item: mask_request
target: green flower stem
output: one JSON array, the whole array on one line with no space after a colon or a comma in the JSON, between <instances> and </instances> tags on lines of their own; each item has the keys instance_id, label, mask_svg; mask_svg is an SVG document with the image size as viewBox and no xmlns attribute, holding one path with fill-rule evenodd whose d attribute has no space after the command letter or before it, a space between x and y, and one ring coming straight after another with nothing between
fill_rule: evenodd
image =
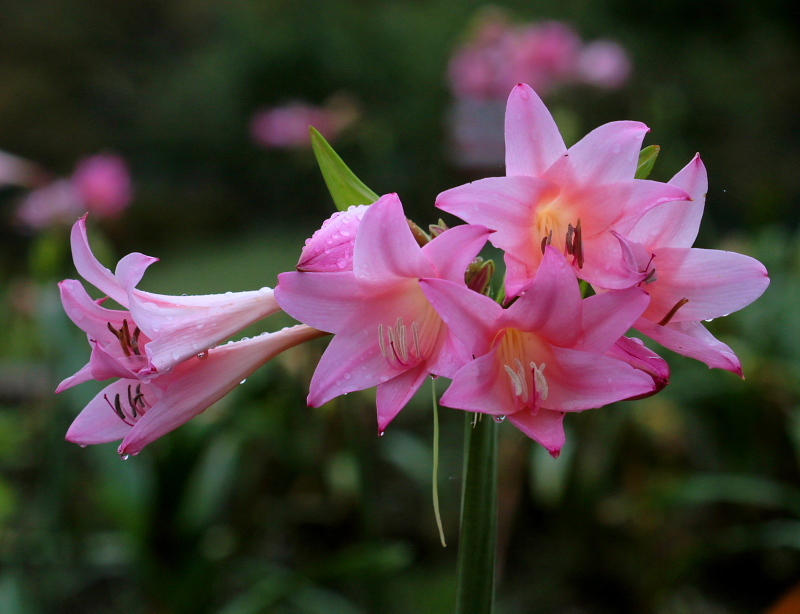
<instances>
[{"instance_id":1,"label":"green flower stem","mask_svg":"<svg viewBox=\"0 0 800 614\"><path fill-rule=\"evenodd\" d=\"M474 414L466 413L465 450L460 535L458 558L458 588L455 614L492 614L494 600L497 529L497 425L490 416L477 414L477 422Z\"/></svg>"}]
</instances>

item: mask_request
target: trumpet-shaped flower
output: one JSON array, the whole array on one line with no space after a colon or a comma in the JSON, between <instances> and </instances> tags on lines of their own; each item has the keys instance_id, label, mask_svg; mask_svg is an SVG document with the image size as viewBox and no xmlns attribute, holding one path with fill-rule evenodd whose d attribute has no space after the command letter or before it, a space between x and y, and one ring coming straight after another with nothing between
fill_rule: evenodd
<instances>
[{"instance_id":1,"label":"trumpet-shaped flower","mask_svg":"<svg viewBox=\"0 0 800 614\"><path fill-rule=\"evenodd\" d=\"M197 296L170 296L141 291L135 288L147 267L158 259L138 253L129 254L120 260L114 273L100 264L91 251L88 241L84 216L73 227L71 237L72 252L76 268L83 278L122 306L125 310L111 310L101 306L103 300L93 301L77 280L64 280L60 285L63 305L68 315L76 325L86 332L93 347L90 362L77 373L63 381L56 391L60 391L90 379L106 379L112 377L147 379L170 370L183 361L195 355L206 356L213 347L245 327L279 310L270 287L255 291Z\"/></svg>"},{"instance_id":2,"label":"trumpet-shaped flower","mask_svg":"<svg viewBox=\"0 0 800 614\"><path fill-rule=\"evenodd\" d=\"M537 94L528 85L518 84L508 99L505 123L506 158L506 177L488 178L447 190L438 196L436 206L471 223L484 225L496 231L489 240L506 252L508 296L516 296L533 276L541 263L546 245L552 245L568 257L580 278L608 288L619 280L612 274L620 257L620 247L610 231L626 232L649 209L661 203L688 199L686 192L674 185L634 178L643 137L649 129L643 123L628 121L613 122L599 127L567 150L552 117Z\"/></svg>"},{"instance_id":3,"label":"trumpet-shaped flower","mask_svg":"<svg viewBox=\"0 0 800 614\"><path fill-rule=\"evenodd\" d=\"M725 369L741 375L741 365L733 351L708 332L701 322L723 316L747 306L764 292L769 283L767 271L759 261L741 254L718 250L692 248L702 216L707 188L707 173L701 158L697 156L671 180L670 184L685 190L692 198L692 203L667 203L647 212L625 236L617 235L624 254L623 263L628 279L638 283L651 297L650 305L635 325L637 329L673 351L702 361L711 367Z\"/></svg>"},{"instance_id":4,"label":"trumpet-shaped flower","mask_svg":"<svg viewBox=\"0 0 800 614\"><path fill-rule=\"evenodd\" d=\"M398 197L390 193L369 207L356 231L352 270L337 272L289 272L280 275L275 297L285 311L303 323L336 334L323 356L312 379L308 401L310 406L319 406L338 395L377 386L378 429L382 432L421 385L428 373L451 376L469 357L461 343L454 337L424 295L420 286L421 278L441 278L464 288L464 274L467 267L483 246L490 231L480 226L461 226L445 231L423 247L418 245L410 229Z\"/></svg>"},{"instance_id":5,"label":"trumpet-shaped flower","mask_svg":"<svg viewBox=\"0 0 800 614\"><path fill-rule=\"evenodd\" d=\"M146 382L133 378L120 379L103 389L80 413L69 428L65 439L83 445L104 443L123 439L119 449L121 455L136 454L148 444L199 414L232 390L259 367L286 349L325 334L307 326L299 325L294 327L244 340L228 343L217 348L204 359L193 357L182 362L170 372Z\"/></svg>"},{"instance_id":6,"label":"trumpet-shaped flower","mask_svg":"<svg viewBox=\"0 0 800 614\"><path fill-rule=\"evenodd\" d=\"M645 292L636 288L609 292L582 300L576 277L570 265L555 247L549 246L536 276L507 309L486 297L446 280L426 279L421 282L425 294L445 322L476 357L459 370L441 400L443 405L507 418L522 431L545 446L554 455L558 454L564 442L563 419L565 412L595 408L619 400L650 394L658 387L653 376L641 369L607 355L645 309L649 301Z\"/></svg>"}]
</instances>

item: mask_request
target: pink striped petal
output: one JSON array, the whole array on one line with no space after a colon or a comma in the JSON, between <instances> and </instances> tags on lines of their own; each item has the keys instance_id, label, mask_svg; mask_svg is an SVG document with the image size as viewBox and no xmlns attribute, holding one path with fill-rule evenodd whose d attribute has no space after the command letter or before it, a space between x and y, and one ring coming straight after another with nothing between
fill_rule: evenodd
<instances>
[{"instance_id":1,"label":"pink striped petal","mask_svg":"<svg viewBox=\"0 0 800 614\"><path fill-rule=\"evenodd\" d=\"M108 344L118 338L107 328L109 323L118 330L126 319L130 323L134 322L129 311L113 310L104 308L89 296L82 284L76 280L65 280L58 283L63 307L69 318L80 328L94 339Z\"/></svg>"},{"instance_id":2,"label":"pink striped petal","mask_svg":"<svg viewBox=\"0 0 800 614\"><path fill-rule=\"evenodd\" d=\"M467 364L456 373L450 386L440 399L440 403L445 406L463 410L484 413L501 416L511 414L518 410L518 399L514 396L508 379L508 375L499 363L499 359L497 355L498 349L494 347L489 353L478 357Z\"/></svg>"},{"instance_id":3,"label":"pink striped petal","mask_svg":"<svg viewBox=\"0 0 800 614\"><path fill-rule=\"evenodd\" d=\"M512 91L508 100L505 119L506 172L508 176L524 175L539 176L567 149L552 116L537 94L528 85L518 84Z\"/></svg>"},{"instance_id":4,"label":"pink striped petal","mask_svg":"<svg viewBox=\"0 0 800 614\"><path fill-rule=\"evenodd\" d=\"M148 266L158 261L158 258L148 256L135 252L125 256L119 261L115 270L115 276L119 284L130 293L141 280Z\"/></svg>"},{"instance_id":5,"label":"pink striped petal","mask_svg":"<svg viewBox=\"0 0 800 614\"><path fill-rule=\"evenodd\" d=\"M376 400L379 432L383 433L389 424L414 395L424 382L428 374L428 372L423 363L415 368L410 369L393 378L379 385L377 389L377 396Z\"/></svg>"},{"instance_id":6,"label":"pink striped petal","mask_svg":"<svg viewBox=\"0 0 800 614\"><path fill-rule=\"evenodd\" d=\"M607 356L621 360L649 374L653 379L656 387L654 393L660 391L670 382L670 370L668 364L657 354L645 346L639 338L631 338L622 336L606 354Z\"/></svg>"},{"instance_id":7,"label":"pink striped petal","mask_svg":"<svg viewBox=\"0 0 800 614\"><path fill-rule=\"evenodd\" d=\"M54 392L59 393L70 388L93 379L91 363L87 363L77 372L73 375L64 379L58 386Z\"/></svg>"},{"instance_id":8,"label":"pink striped petal","mask_svg":"<svg viewBox=\"0 0 800 614\"><path fill-rule=\"evenodd\" d=\"M491 233L489 229L483 226L475 225L461 225L450 229L435 238L422 248L422 253L434 267L438 278L463 283L466 269L482 249Z\"/></svg>"},{"instance_id":9,"label":"pink striped petal","mask_svg":"<svg viewBox=\"0 0 800 614\"><path fill-rule=\"evenodd\" d=\"M649 304L649 298L646 292L638 288L632 288L625 290L617 290L595 295L582 301L583 310L581 321L582 338L579 343L575 345L575 349L604 354L630 329Z\"/></svg>"},{"instance_id":10,"label":"pink striped petal","mask_svg":"<svg viewBox=\"0 0 800 614\"><path fill-rule=\"evenodd\" d=\"M333 333L339 333L353 317L353 305L363 300L366 296L352 272L326 273L286 272L279 275L275 296L281 308L294 318L318 329Z\"/></svg>"},{"instance_id":11,"label":"pink striped petal","mask_svg":"<svg viewBox=\"0 0 800 614\"><path fill-rule=\"evenodd\" d=\"M106 443L123 439L132 427L125 422L117 415L112 407L115 397L118 393L122 398L127 398L128 386L135 386L141 383L136 380L121 379L107 386L92 399L76 418L67 431L65 440L82 445L89 445Z\"/></svg>"},{"instance_id":12,"label":"pink striped petal","mask_svg":"<svg viewBox=\"0 0 800 614\"><path fill-rule=\"evenodd\" d=\"M544 446L554 458L558 458L565 441L565 434L563 426L564 412L541 408L537 411L523 410L513 414L508 417L511 422L525 434Z\"/></svg>"},{"instance_id":13,"label":"pink striped petal","mask_svg":"<svg viewBox=\"0 0 800 614\"><path fill-rule=\"evenodd\" d=\"M74 263L79 274L87 281L111 298L124 307L128 307L128 301L127 292L113 274L97 260L90 248L86 228L86 217L85 215L73 225L71 233L71 244Z\"/></svg>"}]
</instances>

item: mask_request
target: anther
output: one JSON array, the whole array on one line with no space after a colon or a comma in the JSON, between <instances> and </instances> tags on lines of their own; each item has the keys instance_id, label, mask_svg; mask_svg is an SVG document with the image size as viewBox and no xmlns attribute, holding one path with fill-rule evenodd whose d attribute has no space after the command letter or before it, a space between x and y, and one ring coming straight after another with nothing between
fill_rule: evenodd
<instances>
[{"instance_id":1,"label":"anther","mask_svg":"<svg viewBox=\"0 0 800 614\"><path fill-rule=\"evenodd\" d=\"M664 326L670 322L680 308L684 305L689 302L689 298L683 298L678 301L658 323L659 326Z\"/></svg>"}]
</instances>

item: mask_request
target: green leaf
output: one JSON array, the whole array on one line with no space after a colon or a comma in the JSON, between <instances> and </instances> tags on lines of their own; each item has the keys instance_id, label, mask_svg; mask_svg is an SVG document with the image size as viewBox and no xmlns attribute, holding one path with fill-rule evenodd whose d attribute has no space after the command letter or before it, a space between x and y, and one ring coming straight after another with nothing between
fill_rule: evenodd
<instances>
[{"instance_id":1,"label":"green leaf","mask_svg":"<svg viewBox=\"0 0 800 614\"><path fill-rule=\"evenodd\" d=\"M651 145L641 150L638 163L637 170L635 176L636 179L645 179L650 175L660 151L660 146L656 145Z\"/></svg>"},{"instance_id":2,"label":"green leaf","mask_svg":"<svg viewBox=\"0 0 800 614\"><path fill-rule=\"evenodd\" d=\"M347 210L351 206L371 204L380 198L362 182L356 176L347 166L322 135L313 127L309 127L311 141L316 158L330 193L337 207L341 211Z\"/></svg>"}]
</instances>

